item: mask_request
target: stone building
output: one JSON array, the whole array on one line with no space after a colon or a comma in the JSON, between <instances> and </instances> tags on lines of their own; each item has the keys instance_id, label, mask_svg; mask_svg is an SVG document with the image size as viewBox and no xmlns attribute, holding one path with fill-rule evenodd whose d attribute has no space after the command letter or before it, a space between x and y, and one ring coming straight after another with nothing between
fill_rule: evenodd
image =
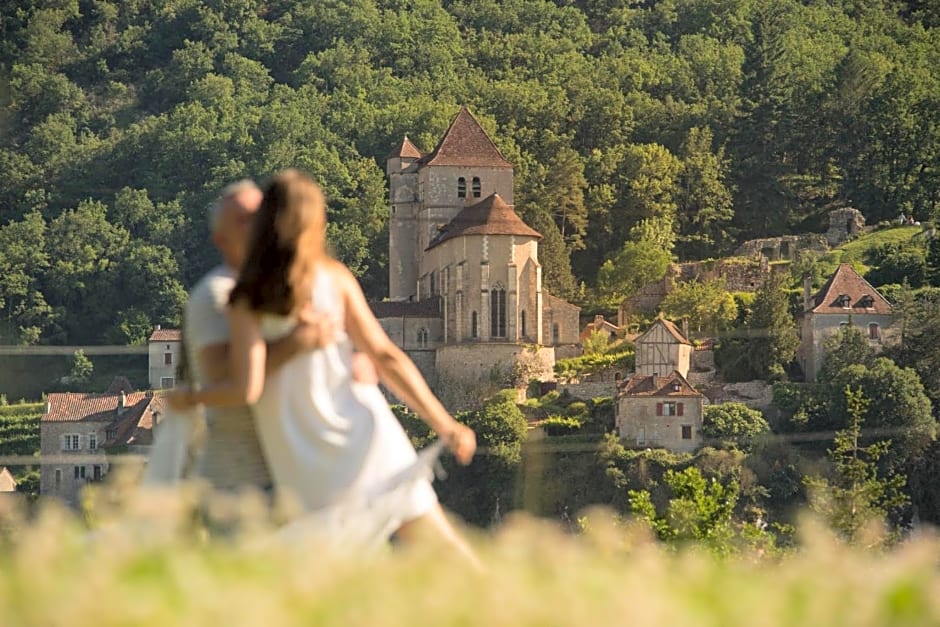
<instances>
[{"instance_id":1,"label":"stone building","mask_svg":"<svg viewBox=\"0 0 940 627\"><path fill-rule=\"evenodd\" d=\"M151 392L134 391L126 378L118 376L103 394L81 393L50 393L47 397L46 408L40 423L40 454L43 462L40 479L40 495L59 498L72 505L78 504L81 488L88 483L103 480L110 470L109 454L126 452L144 454L148 452L153 440L153 430L162 413L162 399Z\"/></svg>"},{"instance_id":2,"label":"stone building","mask_svg":"<svg viewBox=\"0 0 940 627\"><path fill-rule=\"evenodd\" d=\"M593 321L586 324L580 334L578 339L582 342L589 338L593 333L598 332L606 333L611 341L615 339L619 331L619 327L607 321L604 316L597 314Z\"/></svg>"},{"instance_id":3,"label":"stone building","mask_svg":"<svg viewBox=\"0 0 940 627\"><path fill-rule=\"evenodd\" d=\"M664 376L637 374L621 384L617 391L615 409L615 423L620 437L628 443L639 447L662 448L678 452L693 452L703 444L702 427L704 396L693 388L681 373L674 370Z\"/></svg>"},{"instance_id":4,"label":"stone building","mask_svg":"<svg viewBox=\"0 0 940 627\"><path fill-rule=\"evenodd\" d=\"M635 339L636 355L635 369L637 375L659 377L675 370L684 378L688 376L693 348L692 344L678 328L671 322L662 318L658 318L649 329Z\"/></svg>"},{"instance_id":5,"label":"stone building","mask_svg":"<svg viewBox=\"0 0 940 627\"><path fill-rule=\"evenodd\" d=\"M389 253L389 302L372 305L384 329L417 362L432 383L442 378L472 382L497 370L512 371L523 351L538 356L542 376L551 377L556 347L578 344L579 308L543 291L538 251L539 233L524 223L513 209L513 168L470 112L462 107L433 151L425 155L406 137L386 158L390 202ZM525 347L544 347L525 351Z\"/></svg>"},{"instance_id":6,"label":"stone building","mask_svg":"<svg viewBox=\"0 0 940 627\"><path fill-rule=\"evenodd\" d=\"M177 369L182 353L182 337L180 329L163 329L158 325L148 339L148 359L149 385L150 389L163 389L175 387Z\"/></svg>"},{"instance_id":7,"label":"stone building","mask_svg":"<svg viewBox=\"0 0 940 627\"><path fill-rule=\"evenodd\" d=\"M807 381L815 381L824 360L825 341L844 326L852 325L867 337L871 346L878 350L899 338L899 330L896 326L891 304L847 263L842 263L816 294L812 294L808 281L804 285L804 309L800 323L800 343L796 356Z\"/></svg>"}]
</instances>

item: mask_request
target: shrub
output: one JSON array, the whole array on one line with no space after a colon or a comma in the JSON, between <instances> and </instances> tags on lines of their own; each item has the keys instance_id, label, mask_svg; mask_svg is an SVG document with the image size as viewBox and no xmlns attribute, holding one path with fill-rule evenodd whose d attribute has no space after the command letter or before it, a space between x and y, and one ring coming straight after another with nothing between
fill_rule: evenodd
<instances>
[{"instance_id":1,"label":"shrub","mask_svg":"<svg viewBox=\"0 0 940 627\"><path fill-rule=\"evenodd\" d=\"M551 416L542 421L540 425L544 428L547 435L552 436L568 435L579 431L583 425L582 421L572 417L560 416Z\"/></svg>"}]
</instances>

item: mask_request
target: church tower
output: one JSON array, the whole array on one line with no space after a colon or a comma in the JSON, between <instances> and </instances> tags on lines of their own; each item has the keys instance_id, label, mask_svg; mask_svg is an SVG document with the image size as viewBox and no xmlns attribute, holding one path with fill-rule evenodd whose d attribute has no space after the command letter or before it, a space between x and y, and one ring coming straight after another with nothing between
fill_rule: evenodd
<instances>
[{"instance_id":1,"label":"church tower","mask_svg":"<svg viewBox=\"0 0 940 627\"><path fill-rule=\"evenodd\" d=\"M416 224L418 209L418 188L417 161L422 157L421 153L405 135L401 143L392 150L386 158L386 171L389 178L390 209L389 222L389 299L393 301L407 300L416 293L417 274L421 251L417 246Z\"/></svg>"}]
</instances>

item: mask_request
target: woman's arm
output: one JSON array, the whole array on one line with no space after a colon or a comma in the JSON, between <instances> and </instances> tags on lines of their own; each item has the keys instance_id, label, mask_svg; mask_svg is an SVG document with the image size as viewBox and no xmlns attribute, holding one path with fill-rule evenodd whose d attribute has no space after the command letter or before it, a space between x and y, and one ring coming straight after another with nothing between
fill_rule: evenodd
<instances>
[{"instance_id":1,"label":"woman's arm","mask_svg":"<svg viewBox=\"0 0 940 627\"><path fill-rule=\"evenodd\" d=\"M175 389L167 395L167 402L176 409L185 409L197 404L204 404L214 406L239 406L251 404L257 401L263 390L265 378L265 367L267 348L256 317L243 303L230 306L228 313L231 336L229 347L229 378L198 390L187 386Z\"/></svg>"},{"instance_id":2,"label":"woman's arm","mask_svg":"<svg viewBox=\"0 0 940 627\"><path fill-rule=\"evenodd\" d=\"M431 391L420 372L408 356L390 340L373 314L356 279L345 266L336 262L330 268L334 277L339 281L344 299L346 329L356 347L371 358L383 383L413 410L443 439L459 461L464 464L469 463L475 451L476 441L473 431L453 418Z\"/></svg>"}]
</instances>

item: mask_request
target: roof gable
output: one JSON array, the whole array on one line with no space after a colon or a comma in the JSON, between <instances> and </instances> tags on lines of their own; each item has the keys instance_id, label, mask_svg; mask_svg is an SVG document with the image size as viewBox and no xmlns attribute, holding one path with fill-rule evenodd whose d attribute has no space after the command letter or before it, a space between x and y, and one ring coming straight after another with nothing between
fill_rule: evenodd
<instances>
[{"instance_id":1,"label":"roof gable","mask_svg":"<svg viewBox=\"0 0 940 627\"><path fill-rule=\"evenodd\" d=\"M475 166L505 168L511 168L512 164L507 161L479 123L466 107L461 107L445 134L432 152L418 160L423 165L446 166Z\"/></svg>"},{"instance_id":2,"label":"roof gable","mask_svg":"<svg viewBox=\"0 0 940 627\"><path fill-rule=\"evenodd\" d=\"M465 207L450 221L428 245L428 250L452 238L469 235L512 235L542 239L541 234L525 224L515 211L495 192L479 203Z\"/></svg>"},{"instance_id":3,"label":"roof gable","mask_svg":"<svg viewBox=\"0 0 940 627\"><path fill-rule=\"evenodd\" d=\"M847 312L871 313L891 315L892 307L890 303L848 263L841 263L835 272L812 298L810 310L813 313L834 313L843 314Z\"/></svg>"},{"instance_id":4,"label":"roof gable","mask_svg":"<svg viewBox=\"0 0 940 627\"><path fill-rule=\"evenodd\" d=\"M691 345L691 343L673 323L663 318L658 318L649 329L635 339L634 342L639 343L650 341L652 340L652 336L658 328L662 328L665 332L680 344Z\"/></svg>"},{"instance_id":5,"label":"roof gable","mask_svg":"<svg viewBox=\"0 0 940 627\"><path fill-rule=\"evenodd\" d=\"M387 161L393 158L414 159L420 159L423 155L419 149L411 142L409 138L405 135L402 141L391 150L385 159Z\"/></svg>"},{"instance_id":6,"label":"roof gable","mask_svg":"<svg viewBox=\"0 0 940 627\"><path fill-rule=\"evenodd\" d=\"M17 482L6 466L0 468L0 492L12 492L16 491Z\"/></svg>"},{"instance_id":7,"label":"roof gable","mask_svg":"<svg viewBox=\"0 0 940 627\"><path fill-rule=\"evenodd\" d=\"M180 329L164 329L157 327L148 339L149 342L176 341L182 341L182 333Z\"/></svg>"},{"instance_id":8,"label":"roof gable","mask_svg":"<svg viewBox=\"0 0 940 627\"><path fill-rule=\"evenodd\" d=\"M704 396L695 389L678 371L674 371L665 377L642 375L635 375L621 384L618 396L678 397L699 397Z\"/></svg>"}]
</instances>

